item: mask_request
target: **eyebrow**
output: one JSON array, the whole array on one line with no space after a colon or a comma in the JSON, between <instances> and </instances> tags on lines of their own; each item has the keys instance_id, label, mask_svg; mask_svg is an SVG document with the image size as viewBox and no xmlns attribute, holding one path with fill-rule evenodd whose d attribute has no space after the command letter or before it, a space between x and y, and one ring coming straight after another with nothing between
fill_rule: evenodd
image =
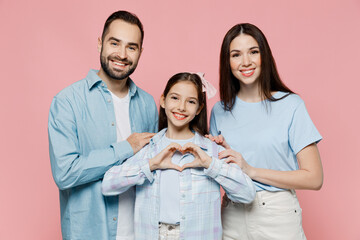
<instances>
[{"instance_id":1,"label":"eyebrow","mask_svg":"<svg viewBox=\"0 0 360 240\"><path fill-rule=\"evenodd\" d=\"M259 47L258 46L254 46L252 47L248 50L259 49ZM231 50L230 53L233 52L240 52L240 50L234 49L235 50Z\"/></svg>"},{"instance_id":2,"label":"eyebrow","mask_svg":"<svg viewBox=\"0 0 360 240\"><path fill-rule=\"evenodd\" d=\"M114 37L110 37L108 40L108 41L112 41L121 42L121 40ZM137 46L135 47L139 48L139 44L137 43L132 42L128 42L127 45L133 46Z\"/></svg>"},{"instance_id":3,"label":"eyebrow","mask_svg":"<svg viewBox=\"0 0 360 240\"><path fill-rule=\"evenodd\" d=\"M173 95L180 96L182 95L176 92L169 92L168 95ZM188 97L189 99L193 99L198 101L198 98L196 97Z\"/></svg>"}]
</instances>

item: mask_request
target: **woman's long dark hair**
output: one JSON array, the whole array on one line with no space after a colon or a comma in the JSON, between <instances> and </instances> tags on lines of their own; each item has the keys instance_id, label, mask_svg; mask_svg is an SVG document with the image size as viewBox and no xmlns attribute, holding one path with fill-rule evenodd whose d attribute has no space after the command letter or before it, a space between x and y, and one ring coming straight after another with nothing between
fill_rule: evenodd
<instances>
[{"instance_id":1,"label":"woman's long dark hair","mask_svg":"<svg viewBox=\"0 0 360 240\"><path fill-rule=\"evenodd\" d=\"M181 82L189 81L189 82L193 83L196 88L198 96L199 107L202 107L200 113L194 117L194 118L190 123L190 129L195 131L202 135L208 134L207 115L206 93L202 91L203 85L200 77L196 74L186 72L182 72L174 75L168 80L167 84L163 93L165 99L170 90L176 83ZM159 131L167 127L168 126L167 121L167 115L166 117L165 109L160 106L159 113L159 128L158 126Z\"/></svg>"},{"instance_id":2,"label":"woman's long dark hair","mask_svg":"<svg viewBox=\"0 0 360 240\"><path fill-rule=\"evenodd\" d=\"M271 101L277 101L289 95L288 94L278 99L273 98L271 92L274 91L279 91L288 92L289 94L294 93L282 82L277 70L275 61L266 38L260 29L253 25L248 23L244 23L242 24L238 24L232 27L226 34L222 43L220 57L220 71L219 69L220 77L219 86L220 98L224 106L224 110L231 111L235 103L236 96L240 89L240 84L238 79L232 74L230 66L230 44L234 38L242 34L250 35L256 40L259 46L261 61L261 72L259 76L260 94L261 98Z\"/></svg>"}]
</instances>

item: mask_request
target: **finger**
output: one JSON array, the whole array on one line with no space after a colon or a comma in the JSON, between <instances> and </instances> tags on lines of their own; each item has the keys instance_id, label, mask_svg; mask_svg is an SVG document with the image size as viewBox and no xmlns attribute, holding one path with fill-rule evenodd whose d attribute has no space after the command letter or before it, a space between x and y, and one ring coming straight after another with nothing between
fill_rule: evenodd
<instances>
[{"instance_id":1,"label":"finger","mask_svg":"<svg viewBox=\"0 0 360 240\"><path fill-rule=\"evenodd\" d=\"M228 158L226 157L233 156L234 158L235 154L235 151L231 149L226 149L222 151L219 153L219 159Z\"/></svg>"},{"instance_id":2,"label":"finger","mask_svg":"<svg viewBox=\"0 0 360 240\"><path fill-rule=\"evenodd\" d=\"M182 167L178 166L180 165L173 164L171 163L168 167L168 169L173 169L181 172L182 171Z\"/></svg>"},{"instance_id":3,"label":"finger","mask_svg":"<svg viewBox=\"0 0 360 240\"><path fill-rule=\"evenodd\" d=\"M189 168L194 168L198 166L193 162L190 163L187 163L182 166L182 170Z\"/></svg>"},{"instance_id":4,"label":"finger","mask_svg":"<svg viewBox=\"0 0 360 240\"><path fill-rule=\"evenodd\" d=\"M172 150L176 150L180 151L182 147L180 144L176 143L172 143L167 146Z\"/></svg>"},{"instance_id":5,"label":"finger","mask_svg":"<svg viewBox=\"0 0 360 240\"><path fill-rule=\"evenodd\" d=\"M230 157L225 160L223 160L227 163L236 163L234 158L232 157Z\"/></svg>"},{"instance_id":6,"label":"finger","mask_svg":"<svg viewBox=\"0 0 360 240\"><path fill-rule=\"evenodd\" d=\"M157 133L152 133L144 132L146 133L141 133L141 136L145 139L150 139Z\"/></svg>"},{"instance_id":7,"label":"finger","mask_svg":"<svg viewBox=\"0 0 360 240\"><path fill-rule=\"evenodd\" d=\"M182 147L182 150L188 150L186 149L193 151L197 152L196 151L200 148L198 146L191 142L187 143Z\"/></svg>"},{"instance_id":8,"label":"finger","mask_svg":"<svg viewBox=\"0 0 360 240\"><path fill-rule=\"evenodd\" d=\"M211 135L211 134L207 134L204 136L212 141L214 141L214 136Z\"/></svg>"}]
</instances>

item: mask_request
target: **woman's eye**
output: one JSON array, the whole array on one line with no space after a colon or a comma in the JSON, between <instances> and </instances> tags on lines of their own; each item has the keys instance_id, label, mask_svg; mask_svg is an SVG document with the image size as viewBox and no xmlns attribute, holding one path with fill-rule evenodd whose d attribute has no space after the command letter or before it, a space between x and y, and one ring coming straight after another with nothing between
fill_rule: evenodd
<instances>
[{"instance_id":1,"label":"woman's eye","mask_svg":"<svg viewBox=\"0 0 360 240\"><path fill-rule=\"evenodd\" d=\"M230 56L234 58L236 57L239 57L241 55L237 54L234 54Z\"/></svg>"},{"instance_id":2,"label":"woman's eye","mask_svg":"<svg viewBox=\"0 0 360 240\"><path fill-rule=\"evenodd\" d=\"M190 100L189 103L192 104L196 104L196 101L192 100Z\"/></svg>"},{"instance_id":3,"label":"woman's eye","mask_svg":"<svg viewBox=\"0 0 360 240\"><path fill-rule=\"evenodd\" d=\"M177 100L178 98L175 96L171 96L171 99Z\"/></svg>"},{"instance_id":4,"label":"woman's eye","mask_svg":"<svg viewBox=\"0 0 360 240\"><path fill-rule=\"evenodd\" d=\"M258 54L260 52L257 50L253 50L255 51L251 51L251 54L255 55L253 54Z\"/></svg>"}]
</instances>

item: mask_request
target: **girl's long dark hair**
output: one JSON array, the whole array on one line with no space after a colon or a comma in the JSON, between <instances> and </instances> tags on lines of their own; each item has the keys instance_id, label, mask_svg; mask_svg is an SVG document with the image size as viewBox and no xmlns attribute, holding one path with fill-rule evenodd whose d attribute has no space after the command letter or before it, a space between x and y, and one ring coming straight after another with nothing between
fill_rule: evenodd
<instances>
[{"instance_id":1,"label":"girl's long dark hair","mask_svg":"<svg viewBox=\"0 0 360 240\"><path fill-rule=\"evenodd\" d=\"M277 101L284 98L293 92L282 82L277 70L275 61L272 54L270 47L265 36L259 28L254 25L247 23L239 24L232 27L226 34L222 43L220 55L220 71L219 69L220 77L219 86L220 98L226 111L231 111L235 103L236 96L240 89L240 84L238 79L232 74L230 66L230 44L232 40L241 34L251 35L257 42L259 46L261 59L261 72L259 77L260 93L261 97L270 101ZM279 91L288 92L289 94L277 99L273 98L271 91Z\"/></svg>"},{"instance_id":2,"label":"girl's long dark hair","mask_svg":"<svg viewBox=\"0 0 360 240\"><path fill-rule=\"evenodd\" d=\"M189 82L193 83L196 88L198 96L199 107L203 106L200 113L194 117L194 118L190 123L190 129L194 130L203 136L208 133L207 114L206 93L202 91L203 86L200 77L196 74L186 72L182 72L174 75L168 81L163 94L165 98L170 90L176 83L181 82L189 81ZM159 128L158 126L159 131L167 127L168 126L167 121L167 117L165 111L165 109L160 106L159 113Z\"/></svg>"}]
</instances>

